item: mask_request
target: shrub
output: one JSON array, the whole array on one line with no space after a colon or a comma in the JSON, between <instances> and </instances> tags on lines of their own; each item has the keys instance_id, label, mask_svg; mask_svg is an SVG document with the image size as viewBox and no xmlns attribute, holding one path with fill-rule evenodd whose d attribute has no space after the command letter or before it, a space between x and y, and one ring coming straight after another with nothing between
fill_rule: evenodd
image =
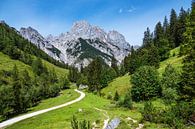
<instances>
[{"instance_id":1,"label":"shrub","mask_svg":"<svg viewBox=\"0 0 195 129\"><path fill-rule=\"evenodd\" d=\"M162 75L161 85L162 89L162 93L165 103L169 104L170 103L175 101L178 100L179 96L178 93L178 89L179 85L178 85L180 81L180 75L171 65L167 65L166 69L165 67L165 71Z\"/></svg>"},{"instance_id":2,"label":"shrub","mask_svg":"<svg viewBox=\"0 0 195 129\"><path fill-rule=\"evenodd\" d=\"M131 82L133 86L132 85L131 95L132 93L132 98L134 101L149 100L150 98L157 97L161 96L161 89L159 79L159 75L155 67L148 66L144 66L140 68L132 75Z\"/></svg>"},{"instance_id":3,"label":"shrub","mask_svg":"<svg viewBox=\"0 0 195 129\"><path fill-rule=\"evenodd\" d=\"M117 91L115 93L114 99L113 97L114 101L118 101L119 99L119 95Z\"/></svg>"},{"instance_id":4,"label":"shrub","mask_svg":"<svg viewBox=\"0 0 195 129\"><path fill-rule=\"evenodd\" d=\"M132 109L133 105L132 100L130 93L130 92L126 94L124 99L123 106L127 108Z\"/></svg>"},{"instance_id":5,"label":"shrub","mask_svg":"<svg viewBox=\"0 0 195 129\"><path fill-rule=\"evenodd\" d=\"M75 116L74 115L71 121L71 125L72 129L92 129L92 128L89 121L84 120L79 122Z\"/></svg>"},{"instance_id":6,"label":"shrub","mask_svg":"<svg viewBox=\"0 0 195 129\"><path fill-rule=\"evenodd\" d=\"M112 99L112 95L108 94L110 95L107 95L107 99L113 100Z\"/></svg>"},{"instance_id":7,"label":"shrub","mask_svg":"<svg viewBox=\"0 0 195 129\"><path fill-rule=\"evenodd\" d=\"M144 107L144 111L143 109L142 113L144 120L152 122L154 121L155 111L155 109L153 105L150 101L146 102L145 101Z\"/></svg>"}]
</instances>

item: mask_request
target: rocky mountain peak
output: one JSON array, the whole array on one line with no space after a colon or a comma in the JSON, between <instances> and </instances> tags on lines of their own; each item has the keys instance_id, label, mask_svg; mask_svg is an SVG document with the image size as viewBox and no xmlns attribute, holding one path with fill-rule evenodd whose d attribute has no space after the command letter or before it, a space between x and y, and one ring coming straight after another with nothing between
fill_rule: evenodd
<instances>
[{"instance_id":1,"label":"rocky mountain peak","mask_svg":"<svg viewBox=\"0 0 195 129\"><path fill-rule=\"evenodd\" d=\"M45 38L39 34L40 33L31 27L25 28L21 28L20 33L23 37L27 39L36 45L41 49L47 53L54 58L66 63L70 64L68 65L73 65L80 68L80 64L83 64L83 66L87 66L96 56L99 56L103 58L106 63L110 65L112 57L113 57L120 63L129 52L130 50L130 44L126 41L124 36L118 32L114 30L113 31L109 31L108 33L98 26L94 26L90 24L86 21L78 21L73 24L73 25L70 31L63 33L62 32L59 36L55 36L49 35Z\"/></svg>"},{"instance_id":2,"label":"rocky mountain peak","mask_svg":"<svg viewBox=\"0 0 195 129\"><path fill-rule=\"evenodd\" d=\"M130 44L126 41L124 36L117 31L115 30L111 30L113 31L109 31L108 34L108 42L110 42L115 45L121 48L130 49Z\"/></svg>"}]
</instances>

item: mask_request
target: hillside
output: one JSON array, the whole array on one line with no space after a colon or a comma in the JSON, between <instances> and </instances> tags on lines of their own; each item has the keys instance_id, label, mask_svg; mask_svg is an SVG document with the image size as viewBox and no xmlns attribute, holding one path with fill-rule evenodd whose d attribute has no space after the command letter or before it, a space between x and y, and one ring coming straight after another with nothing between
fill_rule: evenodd
<instances>
[{"instance_id":1,"label":"hillside","mask_svg":"<svg viewBox=\"0 0 195 129\"><path fill-rule=\"evenodd\" d=\"M109 83L108 87L107 87L103 89L102 88L102 93L104 93L106 98L109 94L110 95L113 97L115 92L117 91L120 93L118 94L124 95L131 86L130 83L130 75L127 74L121 77L119 77L115 79L110 83ZM168 64L170 64L179 71L181 71L182 65L182 61L183 57L179 57L179 51L180 47L178 47L170 51L170 57L167 59L161 62L160 63L160 68L158 70L159 73L162 74L164 72L165 68Z\"/></svg>"},{"instance_id":2,"label":"hillside","mask_svg":"<svg viewBox=\"0 0 195 129\"><path fill-rule=\"evenodd\" d=\"M48 55L43 51L20 35L18 33L15 29L10 27L5 23L1 21L0 26L0 99L1 97L0 104L0 121L2 121L12 117L28 111L28 109L35 106L45 99L58 96L61 90L69 88L69 82L67 78L68 72L67 68L65 70L66 65L54 59Z\"/></svg>"},{"instance_id":3,"label":"hillside","mask_svg":"<svg viewBox=\"0 0 195 129\"><path fill-rule=\"evenodd\" d=\"M15 64L18 68L20 73L21 72L25 70L27 70L32 77L34 73L33 74L32 68L31 66L24 63L18 60L14 60L9 57L10 56L3 54L1 51L0 54L0 71L5 70L5 71L9 71L13 69L13 68ZM68 70L66 69L61 68L52 64L49 62L45 60L42 60L45 66L49 69L53 69L54 68L56 72L56 73L59 78L67 75L68 74Z\"/></svg>"}]
</instances>

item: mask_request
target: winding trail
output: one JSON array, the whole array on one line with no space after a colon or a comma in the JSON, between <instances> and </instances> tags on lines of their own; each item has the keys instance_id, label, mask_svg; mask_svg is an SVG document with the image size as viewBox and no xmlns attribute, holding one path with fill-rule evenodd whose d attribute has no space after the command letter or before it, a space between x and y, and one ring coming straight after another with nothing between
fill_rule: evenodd
<instances>
[{"instance_id":1,"label":"winding trail","mask_svg":"<svg viewBox=\"0 0 195 129\"><path fill-rule=\"evenodd\" d=\"M80 101L85 97L85 93L83 93L83 92L76 89L74 90L80 94L80 95L81 96L76 99L60 105L56 106L46 109L41 110L31 113L20 116L13 118L10 119L2 122L1 124L0 122L0 129L3 128L5 128L7 126L15 123L26 119L31 117L36 116L40 114L41 114L54 110L64 107L65 107L72 104Z\"/></svg>"},{"instance_id":2,"label":"winding trail","mask_svg":"<svg viewBox=\"0 0 195 129\"><path fill-rule=\"evenodd\" d=\"M105 129L107 126L110 119L108 114L107 111L97 108L94 108L97 110L101 112L105 112L103 114L107 119L104 120L104 125L102 129Z\"/></svg>"}]
</instances>

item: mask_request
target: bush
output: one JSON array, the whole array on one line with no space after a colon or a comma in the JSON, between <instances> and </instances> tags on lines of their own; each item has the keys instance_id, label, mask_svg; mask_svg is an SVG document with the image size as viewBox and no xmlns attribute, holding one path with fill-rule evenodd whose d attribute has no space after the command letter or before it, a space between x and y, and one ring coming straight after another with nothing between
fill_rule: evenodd
<instances>
[{"instance_id":1,"label":"bush","mask_svg":"<svg viewBox=\"0 0 195 129\"><path fill-rule=\"evenodd\" d=\"M179 85L178 85L180 81L180 75L171 65L167 65L166 69L165 67L165 71L162 75L161 85L162 89L162 93L165 103L170 104L170 103L175 101L179 99L178 89Z\"/></svg>"},{"instance_id":2,"label":"bush","mask_svg":"<svg viewBox=\"0 0 195 129\"><path fill-rule=\"evenodd\" d=\"M113 100L112 99L112 95L108 94L110 95L107 95L107 99Z\"/></svg>"},{"instance_id":3,"label":"bush","mask_svg":"<svg viewBox=\"0 0 195 129\"><path fill-rule=\"evenodd\" d=\"M66 78L64 78L60 81L62 82L61 87L61 89L69 89L70 87L70 81Z\"/></svg>"},{"instance_id":4,"label":"bush","mask_svg":"<svg viewBox=\"0 0 195 129\"><path fill-rule=\"evenodd\" d=\"M75 116L74 115L71 121L71 125L72 129L92 129L92 128L89 121L84 120L79 122Z\"/></svg>"},{"instance_id":5,"label":"bush","mask_svg":"<svg viewBox=\"0 0 195 129\"><path fill-rule=\"evenodd\" d=\"M132 99L130 93L130 92L126 94L124 99L123 106L127 108L132 109L133 107Z\"/></svg>"},{"instance_id":6,"label":"bush","mask_svg":"<svg viewBox=\"0 0 195 129\"><path fill-rule=\"evenodd\" d=\"M114 101L118 101L119 99L119 95L117 91L116 90L115 95L113 99Z\"/></svg>"},{"instance_id":7,"label":"bush","mask_svg":"<svg viewBox=\"0 0 195 129\"><path fill-rule=\"evenodd\" d=\"M132 98L134 101L149 100L151 98L156 97L160 97L161 95L161 88L159 80L159 75L155 67L148 66L144 66L140 68L132 75L131 82L133 86L132 85L131 95L132 93Z\"/></svg>"},{"instance_id":8,"label":"bush","mask_svg":"<svg viewBox=\"0 0 195 129\"><path fill-rule=\"evenodd\" d=\"M152 122L154 121L155 111L155 109L153 105L150 101L146 102L145 101L144 107L144 111L143 109L142 113L144 120Z\"/></svg>"}]
</instances>

